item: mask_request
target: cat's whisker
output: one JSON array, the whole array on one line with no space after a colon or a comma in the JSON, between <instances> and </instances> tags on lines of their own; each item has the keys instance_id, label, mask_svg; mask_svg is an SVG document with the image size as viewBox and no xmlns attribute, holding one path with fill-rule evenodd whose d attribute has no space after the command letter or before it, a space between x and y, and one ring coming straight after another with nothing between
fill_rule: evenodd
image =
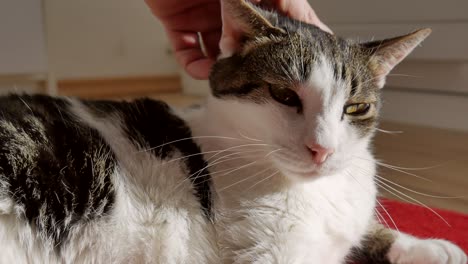
<instances>
[{"instance_id":1,"label":"cat's whisker","mask_svg":"<svg viewBox=\"0 0 468 264\"><path fill-rule=\"evenodd\" d=\"M271 154L275 152L282 150L280 149L276 149L278 150L274 150L268 153L262 157L253 162L243 165L237 168L230 170L232 171L227 172L220 176L224 176L227 175L231 173L239 170L253 165L258 163L262 160L266 158ZM246 157L244 156L243 156L244 158ZM218 177L220 177L219 175Z\"/></svg>"},{"instance_id":2,"label":"cat's whisker","mask_svg":"<svg viewBox=\"0 0 468 264\"><path fill-rule=\"evenodd\" d=\"M399 229L396 224L393 218L387 210L377 198L376 201L378 204L389 218L392 223L394 226L397 232L400 232Z\"/></svg>"},{"instance_id":3,"label":"cat's whisker","mask_svg":"<svg viewBox=\"0 0 468 264\"><path fill-rule=\"evenodd\" d=\"M375 215L376 217L378 222L384 225L385 227L390 228L390 226L386 220L382 215L377 208L374 209Z\"/></svg>"},{"instance_id":4,"label":"cat's whisker","mask_svg":"<svg viewBox=\"0 0 468 264\"><path fill-rule=\"evenodd\" d=\"M395 222L391 216L388 212L378 200L377 198L376 201L381 207L388 216L392 223L395 227L395 228L399 233L399 230ZM358 183L363 190L369 192L369 190L364 187L349 171L345 170L345 174L346 172L352 179Z\"/></svg>"},{"instance_id":5,"label":"cat's whisker","mask_svg":"<svg viewBox=\"0 0 468 264\"><path fill-rule=\"evenodd\" d=\"M234 169L230 170L230 171L223 174L220 176L225 176L237 171L238 171L245 168L253 165L257 163L258 163L258 161L254 161L252 162L251 162L245 165L243 165Z\"/></svg>"},{"instance_id":6,"label":"cat's whisker","mask_svg":"<svg viewBox=\"0 0 468 264\"><path fill-rule=\"evenodd\" d=\"M236 169L230 168L229 169L215 172L213 173L207 173L199 176L199 177L206 176L210 176L213 178L217 178L226 176L235 171L237 171L241 169L239 168L234 168ZM244 169L253 165L257 163L258 162L252 162L241 166L243 170ZM207 179L198 183L194 183L194 187L195 186L198 184L202 184L206 182L211 180L212 179ZM232 184L231 186L228 187L231 187L244 181L244 180ZM175 188L173 192L175 192L178 187L176 188ZM223 172L226 172L221 175L218 175ZM220 189L216 192L220 193ZM269 167L268 167L267 169L273 169ZM227 187L222 190L229 188Z\"/></svg>"},{"instance_id":7,"label":"cat's whisker","mask_svg":"<svg viewBox=\"0 0 468 264\"><path fill-rule=\"evenodd\" d=\"M268 144L263 144L257 143L259 144L249 144L239 145L227 148L224 150L212 156L205 161L208 162L215 157L224 152L226 152L230 151L234 149L245 147L258 147L263 146L268 147L272 147L272 145Z\"/></svg>"},{"instance_id":8,"label":"cat's whisker","mask_svg":"<svg viewBox=\"0 0 468 264\"><path fill-rule=\"evenodd\" d=\"M465 198L463 197L450 197L434 196L429 194L419 193L418 192L403 186L396 183L383 177L379 175L375 174L375 177L381 179L382 179L388 182L404 189L406 189L409 191L415 192L421 195L427 196L435 198L453 199L460 198ZM364 172L369 173L370 171L363 168L359 166L356 166L356 168Z\"/></svg>"},{"instance_id":9,"label":"cat's whisker","mask_svg":"<svg viewBox=\"0 0 468 264\"><path fill-rule=\"evenodd\" d=\"M217 160L211 161L211 160L218 155L224 152L232 151L234 149L242 147L257 146L272 146L268 144L246 144L244 145L240 145L228 148L217 153L206 160L208 164L208 165L198 171L187 177L187 179L192 178L195 174L199 174L206 169L210 167L219 163L219 160L233 155L237 155L240 153L256 152L265 151L263 150L256 150L246 151L228 154L219 158L215 159Z\"/></svg>"},{"instance_id":10,"label":"cat's whisker","mask_svg":"<svg viewBox=\"0 0 468 264\"><path fill-rule=\"evenodd\" d=\"M420 78L424 78L424 76L411 75L405 74L389 74L386 76L392 76L405 77Z\"/></svg>"},{"instance_id":11,"label":"cat's whisker","mask_svg":"<svg viewBox=\"0 0 468 264\"><path fill-rule=\"evenodd\" d=\"M375 77L365 80L360 84L362 85L367 85L367 84L380 78L382 77L378 76L376 77Z\"/></svg>"},{"instance_id":12,"label":"cat's whisker","mask_svg":"<svg viewBox=\"0 0 468 264\"><path fill-rule=\"evenodd\" d=\"M213 173L208 173L200 175L194 178L196 178L206 176L211 176L211 178L207 179L193 185L201 184L210 181L215 178L223 177L235 171L237 171L241 169L238 167L234 168L231 167L231 168L218 171L217 171ZM244 165L241 165L242 169L244 169L253 165L257 163L255 162L251 162Z\"/></svg>"},{"instance_id":13,"label":"cat's whisker","mask_svg":"<svg viewBox=\"0 0 468 264\"><path fill-rule=\"evenodd\" d=\"M360 75L361 77L362 72L366 69L368 69L370 63L374 60L375 54L372 54L364 66L359 65L357 71L357 72L352 79L351 82L352 84ZM379 44L378 49L379 49L381 44ZM364 84L366 83L363 83L360 85Z\"/></svg>"},{"instance_id":14,"label":"cat's whisker","mask_svg":"<svg viewBox=\"0 0 468 264\"><path fill-rule=\"evenodd\" d=\"M245 157L236 157L228 159L221 160L221 159L235 155L236 155L240 154L237 152L235 153L231 153L221 157L214 161L215 162L210 163L197 171L191 174L184 179L178 184L174 187L174 189L171 193L178 189L182 184L189 180L193 181L199 177L209 175L209 173L208 173L201 175L199 174L211 167L215 165L220 163L244 158Z\"/></svg>"},{"instance_id":15,"label":"cat's whisker","mask_svg":"<svg viewBox=\"0 0 468 264\"><path fill-rule=\"evenodd\" d=\"M393 185L401 188L408 191L419 195L433 198L444 199L459 199L466 198L466 196L439 196L425 193L419 192L417 191L401 185L401 184L396 183L384 177L379 175L375 175L375 177L381 180L383 180L390 184L394 184ZM356 166L357 168L363 170L361 171L365 171L364 168L362 168L358 166Z\"/></svg>"},{"instance_id":16,"label":"cat's whisker","mask_svg":"<svg viewBox=\"0 0 468 264\"><path fill-rule=\"evenodd\" d=\"M229 157L234 155L238 155L246 153L257 152L266 151L264 150L250 150L252 151L247 151L232 153L222 156L210 163L208 163L208 165L193 173L176 185L173 191L169 192L171 193L175 192L182 184L189 180L193 181L198 178L205 176L212 175L215 173L208 173L200 175L202 172L213 166L221 163L238 159L244 159L249 157L245 155L241 156L227 159L224 158ZM257 161L256 162L252 162L248 163L248 165L252 165L256 163ZM238 171L238 168L233 169ZM254 157L258 156L259 155L255 155ZM232 168L229 169L232 170ZM204 182L206 181L201 181Z\"/></svg>"},{"instance_id":17,"label":"cat's whisker","mask_svg":"<svg viewBox=\"0 0 468 264\"><path fill-rule=\"evenodd\" d=\"M217 159L210 163L208 163L208 162L210 159L207 160L208 165L194 173L190 175L188 175L190 176L186 179L193 178L191 177L198 173L199 174L192 179L192 180L198 178L200 173L201 173L208 168L223 162L229 161L237 159L242 159L247 158L245 155L240 157L237 157L229 159L222 160L222 159L230 156L237 155L239 154L239 152L236 153L232 153L221 157ZM250 151L251 152L259 152L264 150L253 150L255 151ZM245 153L250 152L248 151L243 151L245 152L240 152L241 153ZM220 153L215 154L216 155Z\"/></svg>"},{"instance_id":18,"label":"cat's whisker","mask_svg":"<svg viewBox=\"0 0 468 264\"><path fill-rule=\"evenodd\" d=\"M455 160L450 160L437 164L429 166L423 167L403 167L386 163L384 163L380 161L376 161L377 164L389 169L409 170L410 171L427 170L437 168L445 165L449 163L460 161L464 161L467 159L453 159Z\"/></svg>"},{"instance_id":19,"label":"cat's whisker","mask_svg":"<svg viewBox=\"0 0 468 264\"><path fill-rule=\"evenodd\" d=\"M281 148L279 149L277 149L270 152L266 155L265 154L265 158L270 156L277 152L284 150Z\"/></svg>"},{"instance_id":20,"label":"cat's whisker","mask_svg":"<svg viewBox=\"0 0 468 264\"><path fill-rule=\"evenodd\" d=\"M408 75L404 74L389 74L386 76L392 76L407 77L420 78L424 78L421 76ZM367 84L367 83L375 80L381 78L378 76L367 80L363 82L363 84Z\"/></svg>"},{"instance_id":21,"label":"cat's whisker","mask_svg":"<svg viewBox=\"0 0 468 264\"><path fill-rule=\"evenodd\" d=\"M286 66L284 66L289 64L286 62L284 58L281 58L282 64L280 64L281 69L284 74L288 79L288 81L291 81L295 79L291 76L291 74L289 68Z\"/></svg>"},{"instance_id":22,"label":"cat's whisker","mask_svg":"<svg viewBox=\"0 0 468 264\"><path fill-rule=\"evenodd\" d=\"M408 175L418 178L425 181L432 182L433 182L433 180L428 179L419 175L402 170L388 165L384 163L381 163L377 161L373 161L368 159L356 156L353 156L353 157L364 160L372 162L377 162L375 163L385 168L392 170Z\"/></svg>"},{"instance_id":23,"label":"cat's whisker","mask_svg":"<svg viewBox=\"0 0 468 264\"><path fill-rule=\"evenodd\" d=\"M434 214L440 219L448 226L451 227L451 226L446 219L441 216L441 215L431 208L427 206L427 205L416 199L400 191L386 183L376 178L376 180L379 184L379 186L391 193L399 198L401 197L399 196L397 196L394 192L398 193L398 194L402 195L407 198L430 211ZM393 192L392 193L389 189L393 190Z\"/></svg>"},{"instance_id":24,"label":"cat's whisker","mask_svg":"<svg viewBox=\"0 0 468 264\"><path fill-rule=\"evenodd\" d=\"M218 190L218 192L221 192L236 185L246 181L255 177L262 174L263 173L267 171L273 169L270 167L268 167L252 175L234 183L224 187Z\"/></svg>"},{"instance_id":25,"label":"cat's whisker","mask_svg":"<svg viewBox=\"0 0 468 264\"><path fill-rule=\"evenodd\" d=\"M290 217L294 217L297 221L301 222L304 224L308 224L304 219L304 218L293 212L289 210L269 205L261 204L249 204L250 208L256 208L256 212L260 214L265 214L282 215ZM317 213L314 207L310 208L316 213Z\"/></svg>"},{"instance_id":26,"label":"cat's whisker","mask_svg":"<svg viewBox=\"0 0 468 264\"><path fill-rule=\"evenodd\" d=\"M387 134L401 134L405 132L402 131L391 131L378 128L376 128L377 131Z\"/></svg>"},{"instance_id":27,"label":"cat's whisker","mask_svg":"<svg viewBox=\"0 0 468 264\"><path fill-rule=\"evenodd\" d=\"M146 149L140 150L135 152L135 154L145 152L151 151L165 146L168 145L183 141L195 139L217 139L236 140L245 140L243 139L231 137L217 136L196 136L194 137L190 137L179 139L164 143L160 145Z\"/></svg>"},{"instance_id":28,"label":"cat's whisker","mask_svg":"<svg viewBox=\"0 0 468 264\"><path fill-rule=\"evenodd\" d=\"M413 203L413 202L404 197L401 196L390 190L386 188L385 187L385 186L380 185L380 183L376 181L376 185L381 189L389 193L399 199L407 203Z\"/></svg>"},{"instance_id":29,"label":"cat's whisker","mask_svg":"<svg viewBox=\"0 0 468 264\"><path fill-rule=\"evenodd\" d=\"M192 179L194 179L205 176L211 176L211 178L204 180L193 185L200 184L210 181L214 178L215 178L226 175L231 171L234 170L238 169L236 168L233 169L231 166L230 168L219 170L218 171L205 173L206 174L196 175L198 176ZM248 165L250 166L254 164L251 162L244 165ZM240 165L243 166L244 168L248 166ZM219 174L224 173L223 175L219 175ZM185 182L188 179L184 179Z\"/></svg>"},{"instance_id":30,"label":"cat's whisker","mask_svg":"<svg viewBox=\"0 0 468 264\"><path fill-rule=\"evenodd\" d=\"M250 150L252 151L247 151L241 152L231 153L218 158L210 163L209 164L207 160L208 165L207 165L194 173L193 173L186 178L189 179L190 179L198 173L198 174L195 178L202 172L213 166L221 163L238 159L244 159L248 157L244 155L243 156L226 159L228 157L245 153L257 152L261 152L265 150Z\"/></svg>"},{"instance_id":31,"label":"cat's whisker","mask_svg":"<svg viewBox=\"0 0 468 264\"><path fill-rule=\"evenodd\" d=\"M246 135L239 130L237 130L237 132L240 136L244 138L252 141L263 142L263 140L257 139L255 139L251 137L246 136Z\"/></svg>"},{"instance_id":32,"label":"cat's whisker","mask_svg":"<svg viewBox=\"0 0 468 264\"><path fill-rule=\"evenodd\" d=\"M20 101L26 106L31 113L32 116L36 116L35 115L33 111L29 105L25 102L23 98L19 97Z\"/></svg>"},{"instance_id":33,"label":"cat's whisker","mask_svg":"<svg viewBox=\"0 0 468 264\"><path fill-rule=\"evenodd\" d=\"M420 192L417 191L403 186L385 178L381 176L377 175L376 176L376 177L388 183L403 189L408 191L419 195L433 198L444 199L457 199L466 198L466 196L441 196L428 194Z\"/></svg>"},{"instance_id":34,"label":"cat's whisker","mask_svg":"<svg viewBox=\"0 0 468 264\"><path fill-rule=\"evenodd\" d=\"M162 165L167 165L167 164L172 162L181 160L192 157L197 156L205 155L206 154L217 153L225 151L227 149L220 149L222 150L217 150L202 152L175 158L171 160L163 162ZM247 151L237 152L240 153L246 153L250 152L265 151L263 150L250 150L252 151Z\"/></svg>"},{"instance_id":35,"label":"cat's whisker","mask_svg":"<svg viewBox=\"0 0 468 264\"><path fill-rule=\"evenodd\" d=\"M383 165L394 168L404 170L411 170L415 171L420 170L427 170L437 168L452 162L456 161L457 160L453 160L451 161L446 161L439 164L423 167L402 167L394 165L382 163L383 162L376 162L380 165Z\"/></svg>"},{"instance_id":36,"label":"cat's whisker","mask_svg":"<svg viewBox=\"0 0 468 264\"><path fill-rule=\"evenodd\" d=\"M442 216L426 205L418 200L390 186L384 182L382 181L382 177L378 175L376 175L375 180L377 185L384 190L398 198L408 203L413 203L415 202L420 205L429 210L444 221L448 226L450 226L449 224ZM363 167L355 166L359 169L366 171ZM377 201L379 204L381 203Z\"/></svg>"},{"instance_id":37,"label":"cat's whisker","mask_svg":"<svg viewBox=\"0 0 468 264\"><path fill-rule=\"evenodd\" d=\"M300 34L298 34L299 36L299 40L300 46L298 47L295 45L292 46L294 51L294 59L293 59L296 71L295 70L297 80L301 80L302 78L301 73L305 72L304 71L304 67L302 54L302 50L300 50L300 54L299 56L298 49L302 49L302 45L301 41L302 41ZM297 60L300 56L301 60Z\"/></svg>"},{"instance_id":38,"label":"cat's whisker","mask_svg":"<svg viewBox=\"0 0 468 264\"><path fill-rule=\"evenodd\" d=\"M256 186L263 182L265 182L265 181L270 179L279 173L279 170L275 170L277 171L275 172L269 176L261 180L260 180L254 184L246 190L245 189L244 193L252 189Z\"/></svg>"},{"instance_id":39,"label":"cat's whisker","mask_svg":"<svg viewBox=\"0 0 468 264\"><path fill-rule=\"evenodd\" d=\"M304 50L303 45L302 34L298 34L299 38L300 57L301 61L301 72L305 72L304 55ZM302 25L303 24L299 23L299 27L300 33L302 30Z\"/></svg>"}]
</instances>

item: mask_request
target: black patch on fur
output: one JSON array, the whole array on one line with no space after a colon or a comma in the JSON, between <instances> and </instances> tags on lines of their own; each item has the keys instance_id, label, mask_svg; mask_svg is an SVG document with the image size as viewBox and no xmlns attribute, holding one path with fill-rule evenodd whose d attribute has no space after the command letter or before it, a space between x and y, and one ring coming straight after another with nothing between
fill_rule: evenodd
<instances>
[{"instance_id":1,"label":"black patch on fur","mask_svg":"<svg viewBox=\"0 0 468 264\"><path fill-rule=\"evenodd\" d=\"M191 139L192 135L190 129L184 121L174 114L166 103L148 99L140 99L132 102L120 102L100 101L86 102L87 106L94 110L96 114L104 116L117 113L124 121L124 128L128 136L140 149L145 150L150 149L153 154L162 159L169 157L174 151L178 151L184 156L192 155L184 160L190 173L189 177L194 187L194 194L199 200L202 209L207 217L212 217L211 176L206 168L207 164L202 155L198 155L201 151L198 145ZM166 145L159 147L162 145L174 141L178 141Z\"/></svg>"},{"instance_id":2,"label":"black patch on fur","mask_svg":"<svg viewBox=\"0 0 468 264\"><path fill-rule=\"evenodd\" d=\"M341 66L341 79L344 81L348 80L347 79L347 71L345 63L342 63Z\"/></svg>"},{"instance_id":3,"label":"black patch on fur","mask_svg":"<svg viewBox=\"0 0 468 264\"><path fill-rule=\"evenodd\" d=\"M236 92L234 93L238 96L244 96L249 94L254 90L260 87L261 87L261 85L254 83L246 83L239 87L231 90ZM229 93L232 94L232 93L233 92ZM221 92L220 94L222 94Z\"/></svg>"},{"instance_id":4,"label":"black patch on fur","mask_svg":"<svg viewBox=\"0 0 468 264\"><path fill-rule=\"evenodd\" d=\"M385 240L383 244L382 241L374 241L376 238L366 237L365 239L369 240L370 239L374 239L374 240L366 241L362 248L354 248L351 250L350 259L353 260L349 263L370 264L392 264L388 259L387 255L391 247L391 244L386 242Z\"/></svg>"},{"instance_id":5,"label":"black patch on fur","mask_svg":"<svg viewBox=\"0 0 468 264\"><path fill-rule=\"evenodd\" d=\"M370 228L367 234L363 238L361 245L352 249L349 256L351 260L354 260L350 263L375 264L391 264L387 256L390 250L392 245L395 241L395 236L394 231L387 228L380 224L374 223L368 228Z\"/></svg>"},{"instance_id":6,"label":"black patch on fur","mask_svg":"<svg viewBox=\"0 0 468 264\"><path fill-rule=\"evenodd\" d=\"M351 81L351 85L350 94L351 97L355 95L357 91L359 84L358 80L357 79L358 77L357 76L353 76Z\"/></svg>"},{"instance_id":7,"label":"black patch on fur","mask_svg":"<svg viewBox=\"0 0 468 264\"><path fill-rule=\"evenodd\" d=\"M352 251L351 257L352 261L347 263L371 264L391 264L391 263L387 258L381 251L380 254L370 254L370 252L366 252L361 250L362 249L353 248Z\"/></svg>"},{"instance_id":8,"label":"black patch on fur","mask_svg":"<svg viewBox=\"0 0 468 264\"><path fill-rule=\"evenodd\" d=\"M61 244L66 242L70 229L79 223L84 223L107 214L114 204L115 195L111 175L115 166L115 160L110 148L101 137L97 131L78 121L68 110L69 105L68 101L45 96L12 95L0 97L0 181L6 182L7 186L0 190L0 195L6 195L13 199L17 206L25 211L17 217L24 217L31 225L35 226L42 236L52 240L58 251Z\"/></svg>"},{"instance_id":9,"label":"black patch on fur","mask_svg":"<svg viewBox=\"0 0 468 264\"><path fill-rule=\"evenodd\" d=\"M337 79L339 78L339 71L338 64L339 63L335 62L333 64L333 70L334 78ZM344 78L343 80L345 80Z\"/></svg>"}]
</instances>

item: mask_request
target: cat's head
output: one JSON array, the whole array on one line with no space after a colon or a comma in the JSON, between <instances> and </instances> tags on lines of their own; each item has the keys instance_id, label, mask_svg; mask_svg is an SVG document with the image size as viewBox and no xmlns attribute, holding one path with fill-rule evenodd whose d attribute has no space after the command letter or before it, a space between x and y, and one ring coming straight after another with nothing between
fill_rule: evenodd
<instances>
[{"instance_id":1,"label":"cat's head","mask_svg":"<svg viewBox=\"0 0 468 264\"><path fill-rule=\"evenodd\" d=\"M362 43L355 43L325 32L314 26L290 19L273 12L263 10L243 0L223 0L223 35L220 42L221 54L220 58L214 66L210 78L212 93L217 100L221 102L223 114L236 129L249 137L257 139L281 149L270 156L279 168L286 174L300 177L307 177L332 173L342 169L351 161L367 151L368 145L377 125L377 120L381 104L380 91L389 72L431 33L430 29L423 29L407 35L385 40Z\"/></svg>"}]
</instances>

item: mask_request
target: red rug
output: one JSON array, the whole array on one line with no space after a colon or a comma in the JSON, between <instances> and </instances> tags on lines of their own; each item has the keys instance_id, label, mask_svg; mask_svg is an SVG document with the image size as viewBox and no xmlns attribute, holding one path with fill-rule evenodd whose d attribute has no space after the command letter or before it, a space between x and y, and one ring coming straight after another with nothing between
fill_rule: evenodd
<instances>
[{"instance_id":1,"label":"red rug","mask_svg":"<svg viewBox=\"0 0 468 264\"><path fill-rule=\"evenodd\" d=\"M396 225L400 231L422 238L440 238L448 240L458 245L468 254L468 215L453 212L439 209L433 209L437 213L447 221L449 225L428 209L415 205L389 200L382 199L381 203L392 217ZM396 229L391 221L386 213L379 207L379 211L384 218L390 228Z\"/></svg>"}]
</instances>

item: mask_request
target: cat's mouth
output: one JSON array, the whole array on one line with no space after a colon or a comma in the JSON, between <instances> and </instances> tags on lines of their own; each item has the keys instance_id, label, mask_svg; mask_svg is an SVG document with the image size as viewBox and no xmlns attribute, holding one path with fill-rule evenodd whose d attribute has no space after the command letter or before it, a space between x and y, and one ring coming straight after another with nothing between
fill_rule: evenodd
<instances>
[{"instance_id":1,"label":"cat's mouth","mask_svg":"<svg viewBox=\"0 0 468 264\"><path fill-rule=\"evenodd\" d=\"M310 151L305 149L299 153L291 151L278 152L273 155L273 159L277 167L282 171L284 175L291 176L295 178L310 179L316 178L324 175L331 174L335 171L331 163L333 163L331 159L327 159L317 163L312 159L316 156Z\"/></svg>"}]
</instances>

